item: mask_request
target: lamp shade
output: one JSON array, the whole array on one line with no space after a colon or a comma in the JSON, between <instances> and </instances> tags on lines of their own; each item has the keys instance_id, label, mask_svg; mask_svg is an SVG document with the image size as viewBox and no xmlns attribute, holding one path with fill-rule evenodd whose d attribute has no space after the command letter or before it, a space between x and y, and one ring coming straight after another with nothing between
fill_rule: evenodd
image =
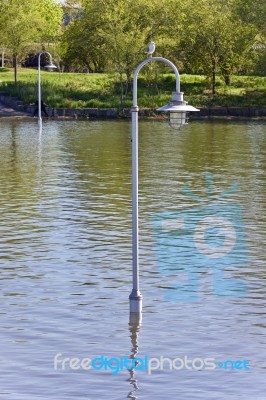
<instances>
[{"instance_id":1,"label":"lamp shade","mask_svg":"<svg viewBox=\"0 0 266 400\"><path fill-rule=\"evenodd\" d=\"M43 67L49 71L52 71L58 68L57 67L54 63L53 65L53 62L49 62L48 64Z\"/></svg>"},{"instance_id":2,"label":"lamp shade","mask_svg":"<svg viewBox=\"0 0 266 400\"><path fill-rule=\"evenodd\" d=\"M180 129L183 125L187 123L188 117L188 113L191 112L200 111L200 110L194 107L187 104L187 102L183 100L183 93L181 92L175 92L174 91L172 100L166 105L161 107L157 109L157 111L162 112L168 112L169 114L169 123L172 128L176 129Z\"/></svg>"}]
</instances>

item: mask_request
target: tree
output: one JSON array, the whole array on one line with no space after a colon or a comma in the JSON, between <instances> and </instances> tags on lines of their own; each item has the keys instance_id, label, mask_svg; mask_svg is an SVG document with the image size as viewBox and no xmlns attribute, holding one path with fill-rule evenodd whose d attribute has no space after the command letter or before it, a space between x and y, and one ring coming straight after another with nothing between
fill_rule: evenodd
<instances>
[{"instance_id":1,"label":"tree","mask_svg":"<svg viewBox=\"0 0 266 400\"><path fill-rule=\"evenodd\" d=\"M232 6L234 13L246 24L253 24L257 28L257 32L259 36L266 38L266 2L259 0L233 0Z\"/></svg>"},{"instance_id":2,"label":"tree","mask_svg":"<svg viewBox=\"0 0 266 400\"><path fill-rule=\"evenodd\" d=\"M185 64L195 71L204 73L211 78L211 82L212 94L215 94L216 78L217 73L221 73L224 78L226 84L230 84L230 74L237 71L245 62L245 57L253 42L255 34L253 26L244 23L232 13L231 4L230 0L225 1L213 0L198 0L197 7L193 7L195 3L191 0L186 3L187 10L184 33L181 43L182 52L185 59Z\"/></svg>"},{"instance_id":3,"label":"tree","mask_svg":"<svg viewBox=\"0 0 266 400\"><path fill-rule=\"evenodd\" d=\"M65 59L68 64L75 64L80 67L84 64L89 70L98 72L107 71L116 72L119 78L119 82L121 95L121 105L123 105L123 95L124 91L131 90L131 76L138 62L144 58L144 51L152 37L159 44L159 48L163 49L163 44L169 43L166 37L166 26L169 26L169 18L172 22L169 6L173 7L175 0L118 0L114 2L113 0L83 0L83 9L78 19L74 20L68 25L64 35ZM164 34L164 40L160 40L161 34Z\"/></svg>"},{"instance_id":4,"label":"tree","mask_svg":"<svg viewBox=\"0 0 266 400\"><path fill-rule=\"evenodd\" d=\"M118 0L115 2L109 0L105 1L105 16L104 23L99 30L99 34L105 41L109 56L107 65L110 69L118 73L121 92L121 105L123 105L123 94L124 88L123 81L123 76L126 75L126 91L131 91L131 75L139 61L143 58L145 48L151 34L151 27L148 21L149 9L149 3L141 0L129 0L125 2L124 0Z\"/></svg>"},{"instance_id":5,"label":"tree","mask_svg":"<svg viewBox=\"0 0 266 400\"><path fill-rule=\"evenodd\" d=\"M256 32L256 36L253 44L250 50L249 54L252 61L251 65L249 69L252 73L258 74L264 76L266 73L266 2L259 0L233 0L233 11L238 18L245 24L253 25Z\"/></svg>"},{"instance_id":6,"label":"tree","mask_svg":"<svg viewBox=\"0 0 266 400\"><path fill-rule=\"evenodd\" d=\"M78 16L72 19L72 20L67 26L63 36L62 47L64 50L64 60L68 68L71 66L82 68L86 67L89 71L96 72L103 72L105 68L107 56L105 46L105 42L100 36L99 38L98 30L101 24L103 16L101 14L101 2L86 1L86 5L82 7Z\"/></svg>"},{"instance_id":7,"label":"tree","mask_svg":"<svg viewBox=\"0 0 266 400\"><path fill-rule=\"evenodd\" d=\"M86 66L89 70L98 72L107 71L118 72L119 80L121 91L121 104L123 101L123 94L124 90L123 77L126 74L126 89L130 89L132 72L144 51L151 29L147 22L147 8L145 0L118 0L115 2L112 0L99 0L96 2L92 0L87 0L84 4L84 8L80 18L69 24L64 36L64 41L66 48L66 61Z\"/></svg>"},{"instance_id":8,"label":"tree","mask_svg":"<svg viewBox=\"0 0 266 400\"><path fill-rule=\"evenodd\" d=\"M5 45L13 54L14 66L14 74L15 82L17 82L17 69L18 59L25 55L27 51L40 45L53 40L53 37L57 35L61 28L62 14L62 8L52 0L0 0L0 26L2 38L2 41Z\"/></svg>"}]
</instances>

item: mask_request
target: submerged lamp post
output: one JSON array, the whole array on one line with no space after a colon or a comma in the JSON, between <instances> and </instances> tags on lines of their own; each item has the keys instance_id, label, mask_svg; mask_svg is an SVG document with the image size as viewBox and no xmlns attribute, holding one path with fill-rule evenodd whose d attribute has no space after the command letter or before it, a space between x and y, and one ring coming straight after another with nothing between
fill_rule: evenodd
<instances>
[{"instance_id":1,"label":"submerged lamp post","mask_svg":"<svg viewBox=\"0 0 266 400\"><path fill-rule=\"evenodd\" d=\"M52 71L57 68L53 63L51 54L48 52L45 51L38 54L38 123L39 129L42 125L41 108L41 72L40 74L41 68L40 64L41 56L44 54L48 54L50 58L50 62L46 65L43 67L50 71Z\"/></svg>"},{"instance_id":2,"label":"submerged lamp post","mask_svg":"<svg viewBox=\"0 0 266 400\"><path fill-rule=\"evenodd\" d=\"M129 297L130 303L130 317L131 321L137 320L141 318L142 306L142 297L139 286L139 253L138 222L138 113L139 109L137 103L137 80L139 72L143 66L152 61L160 61L170 66L175 73L176 81L176 92L173 93L171 101L166 106L160 107L157 111L169 112L169 123L172 128L176 129L180 129L183 125L187 123L188 117L188 112L199 111L199 110L187 104L187 102L183 100L183 94L180 90L180 80L179 73L175 65L167 59L162 57L149 57L140 63L137 67L134 73L133 84L133 105L131 110L132 114L132 258L133 286L132 291Z\"/></svg>"}]
</instances>

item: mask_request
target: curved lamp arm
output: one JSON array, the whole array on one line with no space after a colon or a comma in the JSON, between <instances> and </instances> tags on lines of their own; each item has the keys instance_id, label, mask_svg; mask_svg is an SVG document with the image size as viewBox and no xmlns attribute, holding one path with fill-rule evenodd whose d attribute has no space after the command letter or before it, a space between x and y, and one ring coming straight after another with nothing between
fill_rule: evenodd
<instances>
[{"instance_id":1,"label":"curved lamp arm","mask_svg":"<svg viewBox=\"0 0 266 400\"><path fill-rule=\"evenodd\" d=\"M134 73L133 84L133 107L137 107L137 81L138 75L143 66L152 61L160 61L170 66L174 72L175 73L176 81L176 92L180 92L180 78L178 70L174 64L169 60L165 58L161 57L151 57L147 59L146 59L139 64L136 69Z\"/></svg>"}]
</instances>

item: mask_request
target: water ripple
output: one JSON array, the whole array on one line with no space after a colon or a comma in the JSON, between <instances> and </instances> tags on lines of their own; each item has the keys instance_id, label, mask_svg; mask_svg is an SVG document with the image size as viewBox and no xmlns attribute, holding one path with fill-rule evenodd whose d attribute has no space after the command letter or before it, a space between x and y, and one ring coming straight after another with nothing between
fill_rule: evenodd
<instances>
[{"instance_id":1,"label":"water ripple","mask_svg":"<svg viewBox=\"0 0 266 400\"><path fill-rule=\"evenodd\" d=\"M180 397L184 400L223 400L228 397L244 400L264 398L265 362L265 224L266 220L265 139L265 123L192 123L183 131L175 133L160 122L144 122L140 123L139 154L140 273L141 289L144 296L144 313L142 326L128 326L128 298L131 288L131 155L130 124L126 122L44 122L43 133L39 135L35 122L1 122L0 139L1 152L0 167L0 263L2 370L2 383L0 394L5 400L90 399L156 399ZM215 178L213 195L217 198L236 181L238 188L228 200L228 204L239 204L243 212L243 239L249 256L242 265L225 267L226 278L245 281L248 290L243 297L218 296L213 290L213 275L217 270L204 266L198 270L192 269L190 282L186 284L188 266L192 259L190 241L184 242L170 268L174 247L167 248L161 265L158 257L158 233L154 226L154 215L192 210L207 201L206 173L212 173ZM64 357L132 356L167 357L213 357L220 360L245 358L251 361L252 371L191 371L157 370L151 373L124 370L115 376L109 371L54 370L53 359L58 352ZM181 283L185 294L192 294L198 281L198 302L182 302L174 300L176 282ZM195 197L190 196L182 189L190 187ZM236 260L243 256L240 247L236 252ZM208 239L213 240L217 237L214 231ZM186 260L177 268L177 260ZM219 276L219 285L224 280Z\"/></svg>"}]
</instances>

